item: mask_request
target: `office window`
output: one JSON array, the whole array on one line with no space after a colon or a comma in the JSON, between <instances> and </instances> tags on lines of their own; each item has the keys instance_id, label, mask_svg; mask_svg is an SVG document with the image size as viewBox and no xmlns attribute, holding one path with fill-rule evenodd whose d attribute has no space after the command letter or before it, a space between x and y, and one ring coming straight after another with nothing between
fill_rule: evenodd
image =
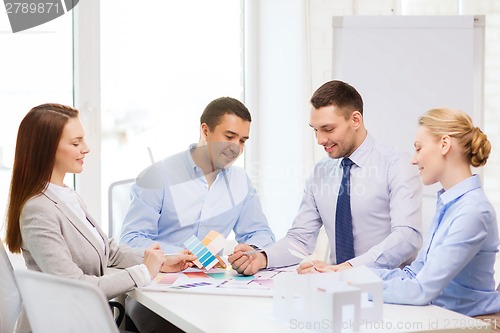
<instances>
[{"instance_id":1,"label":"office window","mask_svg":"<svg viewBox=\"0 0 500 333\"><path fill-rule=\"evenodd\" d=\"M72 15L64 15L54 20L34 28L22 32L12 33L7 16L4 12L0 17L0 43L2 52L0 52L0 110L1 114L0 129L0 213L2 224L5 220L6 207L8 198L17 132L21 120L31 108L42 103L55 102L69 105L73 105L72 38ZM72 178L68 177L66 184L72 186ZM5 227L3 227L0 235L4 235Z\"/></svg>"},{"instance_id":2,"label":"office window","mask_svg":"<svg viewBox=\"0 0 500 333\"><path fill-rule=\"evenodd\" d=\"M155 161L188 148L189 144L199 141L199 117L207 103L218 97L229 96L243 100L242 2L233 0L208 1L204 0L178 1L146 0L142 2L139 10L137 1L127 0L109 0L101 2L101 16L102 158L102 227L107 228L107 189L111 183L118 180L136 177L141 170L152 163L150 152ZM243 164L243 158L239 157L238 164Z\"/></svg>"}]
</instances>

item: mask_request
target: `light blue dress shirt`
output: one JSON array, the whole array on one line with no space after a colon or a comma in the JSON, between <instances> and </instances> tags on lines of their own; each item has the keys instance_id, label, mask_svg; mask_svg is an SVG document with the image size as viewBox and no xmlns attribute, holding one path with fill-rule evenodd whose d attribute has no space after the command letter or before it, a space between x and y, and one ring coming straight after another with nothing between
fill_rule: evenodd
<instances>
[{"instance_id":1,"label":"light blue dress shirt","mask_svg":"<svg viewBox=\"0 0 500 333\"><path fill-rule=\"evenodd\" d=\"M486 197L481 187L479 176L475 175L446 190L442 189L438 193L437 208L429 236L414 262L403 269L385 270L375 270L384 281L384 302L391 303L420 305L433 304L470 316L494 313L500 311L500 293L495 291L494 264L499 242L497 224L494 209Z\"/></svg>"},{"instance_id":2,"label":"light blue dress shirt","mask_svg":"<svg viewBox=\"0 0 500 333\"><path fill-rule=\"evenodd\" d=\"M220 170L210 188L202 171L194 162L191 155L192 144L189 150L169 157L152 165L140 174L131 189L132 201L123 223L121 241L133 247L145 248L158 241L165 252L176 252L184 248L183 244L190 236L195 235L201 240L212 229L226 236L233 230L237 241L263 247L274 243L274 236L262 211L256 191L244 170L235 166Z\"/></svg>"},{"instance_id":3,"label":"light blue dress shirt","mask_svg":"<svg viewBox=\"0 0 500 333\"><path fill-rule=\"evenodd\" d=\"M348 261L354 266L363 265L385 268L395 268L414 259L422 244L421 227L421 211L422 187L417 168L411 165L409 154L396 152L393 147L377 143L369 134L364 141L349 157L354 163L351 168L351 208L355 258ZM292 227L284 238L265 250L268 260L268 267L288 266L297 263L301 260L291 255L288 249L301 248L303 253L312 254L320 228L324 226L330 242L330 262L336 264L335 241L335 222L337 198L342 175L341 159L326 158L317 164L306 184L301 205Z\"/></svg>"}]
</instances>

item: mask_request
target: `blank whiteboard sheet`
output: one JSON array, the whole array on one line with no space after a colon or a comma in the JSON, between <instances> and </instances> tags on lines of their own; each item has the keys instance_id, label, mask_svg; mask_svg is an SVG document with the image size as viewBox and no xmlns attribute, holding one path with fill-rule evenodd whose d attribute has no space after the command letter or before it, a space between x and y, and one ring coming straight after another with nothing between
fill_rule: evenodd
<instances>
[{"instance_id":1,"label":"blank whiteboard sheet","mask_svg":"<svg viewBox=\"0 0 500 333\"><path fill-rule=\"evenodd\" d=\"M470 114L477 125L482 126L484 54L484 16L350 16L333 18L333 78L348 82L360 92L364 99L365 123L370 133L378 140L392 144L405 151L412 152L414 135L416 131L418 116L431 108L440 107L458 108Z\"/></svg>"}]
</instances>

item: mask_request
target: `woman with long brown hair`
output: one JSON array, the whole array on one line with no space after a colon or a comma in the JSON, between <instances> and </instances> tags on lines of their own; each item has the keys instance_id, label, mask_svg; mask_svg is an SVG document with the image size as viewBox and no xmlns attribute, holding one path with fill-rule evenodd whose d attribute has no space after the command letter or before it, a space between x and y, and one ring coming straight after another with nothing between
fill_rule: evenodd
<instances>
[{"instance_id":1,"label":"woman with long brown hair","mask_svg":"<svg viewBox=\"0 0 500 333\"><path fill-rule=\"evenodd\" d=\"M6 243L12 253L22 252L27 268L42 272L85 281L98 286L109 299L149 283L160 271L169 272L182 270L191 266L194 256L184 253L173 256L165 256L157 243L144 251L118 244L107 237L89 213L81 199L73 189L64 184L64 178L67 173L79 173L83 171L84 157L91 151L85 142L83 127L78 117L79 113L76 109L58 104L43 104L31 109L21 122L18 133L7 215ZM18 325L19 331L30 330L24 314Z\"/></svg>"}]
</instances>

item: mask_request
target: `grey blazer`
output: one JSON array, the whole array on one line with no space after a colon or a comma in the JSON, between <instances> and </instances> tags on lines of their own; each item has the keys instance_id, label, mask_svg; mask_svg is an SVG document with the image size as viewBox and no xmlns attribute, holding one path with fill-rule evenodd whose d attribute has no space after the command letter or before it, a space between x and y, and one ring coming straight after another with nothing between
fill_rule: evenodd
<instances>
[{"instance_id":1,"label":"grey blazer","mask_svg":"<svg viewBox=\"0 0 500 333\"><path fill-rule=\"evenodd\" d=\"M148 282L138 265L143 262L144 250L133 249L125 245L118 245L115 241L108 238L90 215L79 197L80 204L91 224L95 226L105 243L105 251L88 228L63 202L59 202L58 198L49 188L41 194L29 200L23 207L20 218L20 223L22 239L22 252L27 268L64 277L82 280L95 285L101 289L108 299L115 297L131 290L137 286L143 286ZM18 321L16 332L30 332L30 327L23 309Z\"/></svg>"},{"instance_id":2,"label":"grey blazer","mask_svg":"<svg viewBox=\"0 0 500 333\"><path fill-rule=\"evenodd\" d=\"M58 202L58 197L48 188L41 194L29 200L22 209L20 220L22 239L22 252L28 269L36 270L61 276L85 281L93 284L100 288L109 299L129 291L137 286L143 286L148 282L143 273L137 265L143 262L143 250L133 249L125 245L118 245L115 241L108 238L87 211L85 206L80 199L80 204L85 213L87 218L96 228L104 240L105 246L104 251L88 228L63 202ZM112 270L108 268L118 268Z\"/></svg>"}]
</instances>

